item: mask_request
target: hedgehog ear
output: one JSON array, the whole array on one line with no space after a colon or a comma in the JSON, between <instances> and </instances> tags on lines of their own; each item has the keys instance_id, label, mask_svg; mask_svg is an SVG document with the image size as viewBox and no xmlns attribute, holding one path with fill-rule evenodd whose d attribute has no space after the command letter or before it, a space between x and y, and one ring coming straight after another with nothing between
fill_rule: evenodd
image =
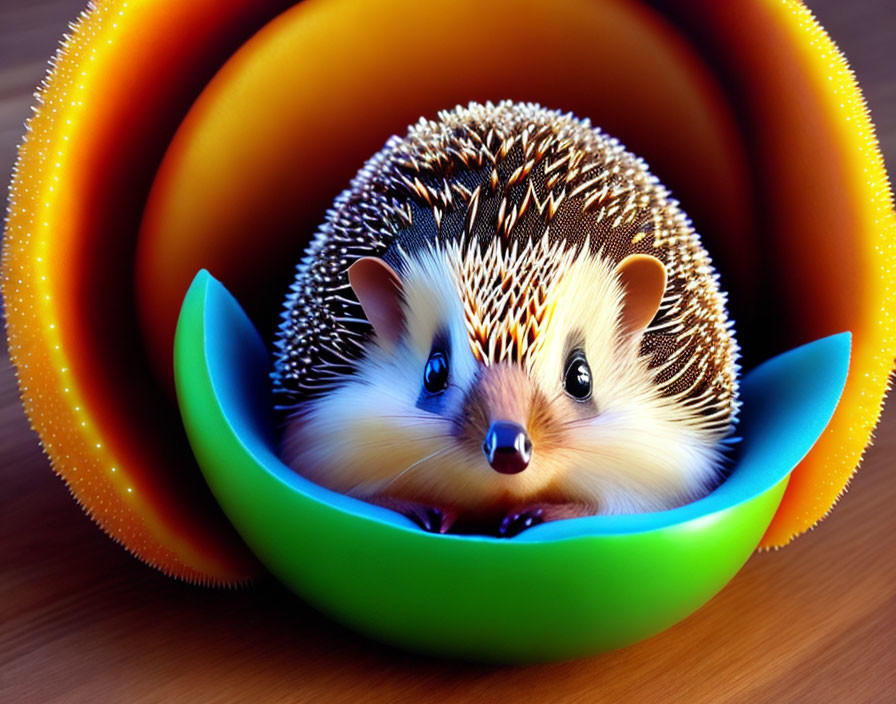
<instances>
[{"instance_id":1,"label":"hedgehog ear","mask_svg":"<svg viewBox=\"0 0 896 704\"><path fill-rule=\"evenodd\" d=\"M630 333L638 332L648 326L658 311L666 288L666 268L660 260L652 256L644 254L632 254L623 259L616 267L616 273L624 292L622 316L621 322L624 331Z\"/></svg>"},{"instance_id":2,"label":"hedgehog ear","mask_svg":"<svg viewBox=\"0 0 896 704\"><path fill-rule=\"evenodd\" d=\"M398 275L386 262L376 257L363 257L352 264L348 270L349 282L377 336L382 340L394 344L398 342L402 331L404 320L402 309L402 284Z\"/></svg>"}]
</instances>

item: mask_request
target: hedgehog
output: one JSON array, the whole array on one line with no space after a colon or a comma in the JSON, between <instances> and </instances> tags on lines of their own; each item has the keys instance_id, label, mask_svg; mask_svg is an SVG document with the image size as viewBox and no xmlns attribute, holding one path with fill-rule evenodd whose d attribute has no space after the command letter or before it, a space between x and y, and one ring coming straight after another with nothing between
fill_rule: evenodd
<instances>
[{"instance_id":1,"label":"hedgehog","mask_svg":"<svg viewBox=\"0 0 896 704\"><path fill-rule=\"evenodd\" d=\"M275 340L272 385L282 430L281 457L294 471L329 489L399 511L430 532L482 532L508 538L537 523L579 516L665 510L700 498L724 480L727 453L738 412L738 348L716 272L688 217L642 161L587 120L529 103L506 102L462 105L411 125L404 137L392 136L338 196L296 268Z\"/></svg>"}]
</instances>

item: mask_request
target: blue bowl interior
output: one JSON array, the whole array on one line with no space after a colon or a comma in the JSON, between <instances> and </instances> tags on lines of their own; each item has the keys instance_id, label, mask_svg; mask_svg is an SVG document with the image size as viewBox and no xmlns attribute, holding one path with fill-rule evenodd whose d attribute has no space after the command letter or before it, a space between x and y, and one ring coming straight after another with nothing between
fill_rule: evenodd
<instances>
[{"instance_id":1,"label":"blue bowl interior","mask_svg":"<svg viewBox=\"0 0 896 704\"><path fill-rule=\"evenodd\" d=\"M723 483L706 497L675 509L648 513L574 518L535 526L510 539L519 542L555 540L591 535L609 535L650 531L703 518L746 502L778 485L807 453L830 421L844 387L849 367L851 335L847 332L822 338L772 358L746 374L741 383L741 407L737 444L730 473ZM248 453L273 476L311 499L365 519L419 532L417 525L401 514L334 492L307 480L279 461L271 419L272 403L268 392L270 360L261 337L239 305L224 286L203 269L192 285L205 287L205 327L207 363L220 408ZM498 540L487 536L431 535L432 539Z\"/></svg>"}]
</instances>

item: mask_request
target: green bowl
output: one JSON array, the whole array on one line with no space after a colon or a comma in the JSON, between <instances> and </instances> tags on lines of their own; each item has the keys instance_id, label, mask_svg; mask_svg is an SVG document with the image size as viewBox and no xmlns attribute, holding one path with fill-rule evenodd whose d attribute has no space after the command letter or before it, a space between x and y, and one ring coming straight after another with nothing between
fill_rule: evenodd
<instances>
[{"instance_id":1,"label":"green bowl","mask_svg":"<svg viewBox=\"0 0 896 704\"><path fill-rule=\"evenodd\" d=\"M592 516L542 524L509 539L425 533L400 514L327 490L301 477L278 460L271 416L269 358L264 343L237 301L204 269L197 275L184 300L176 332L175 363L178 400L191 445L205 477L222 508L252 550L271 572L309 603L343 623L372 637L416 651L482 661L527 662L569 659L625 646L662 631L697 610L731 579L755 549L778 506L792 470L812 446L832 416L848 374L850 333L823 338L774 358L746 375L742 384L741 437L732 472L720 487L702 500L668 511L620 516Z\"/></svg>"}]
</instances>

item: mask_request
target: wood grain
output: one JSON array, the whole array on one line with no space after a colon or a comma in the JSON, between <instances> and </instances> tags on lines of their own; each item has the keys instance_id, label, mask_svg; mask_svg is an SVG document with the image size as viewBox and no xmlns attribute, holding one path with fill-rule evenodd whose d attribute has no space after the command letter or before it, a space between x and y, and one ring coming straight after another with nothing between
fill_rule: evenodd
<instances>
[{"instance_id":1,"label":"wood grain","mask_svg":"<svg viewBox=\"0 0 896 704\"><path fill-rule=\"evenodd\" d=\"M896 411L885 414L874 445L849 491L826 522L783 551L755 555L727 588L694 616L653 639L618 652L577 662L521 668L472 666L417 657L372 643L330 622L270 581L241 592L200 589L170 580L128 556L86 518L51 471L21 411L12 370L5 358L0 373L0 662L0 700L5 702L138 701L489 701L880 702L896 702L896 478ZM0 173L8 174L35 86L66 22L81 8L81 0L1 0L0 13ZM808 3L850 58L869 101L890 166L896 163L896 25L892 0L815 0Z\"/></svg>"}]
</instances>

